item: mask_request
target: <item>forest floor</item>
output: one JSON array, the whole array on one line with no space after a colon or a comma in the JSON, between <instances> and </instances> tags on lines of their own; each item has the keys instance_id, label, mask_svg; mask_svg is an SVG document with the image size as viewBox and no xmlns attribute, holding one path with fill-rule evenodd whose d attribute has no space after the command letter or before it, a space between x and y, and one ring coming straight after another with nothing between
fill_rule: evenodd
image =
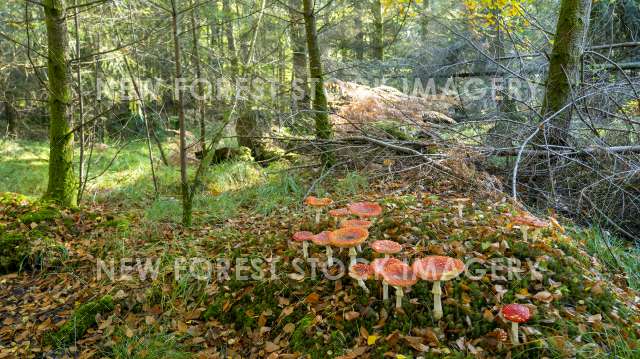
<instances>
[{"instance_id":1,"label":"forest floor","mask_svg":"<svg viewBox=\"0 0 640 359\"><path fill-rule=\"evenodd\" d=\"M499 196L477 193L451 181L414 173L398 178L367 179L366 173L347 173L316 184L317 171L301 172L279 163L266 168L242 161L214 166L196 203L197 224L188 229L178 225L179 207L176 169L169 167L159 172L160 197L155 201L142 144L114 162L109 172L88 186L86 206L67 211L36 201L46 177L46 147L17 142L2 147L13 154L0 153L0 240L0 300L0 357L233 358L257 357L296 358L306 355L315 358L509 357L514 358L549 357L640 358L640 308L637 254L595 229L578 229L567 222L544 230L538 239L526 241L508 217L520 209ZM431 254L449 255L471 263L466 274L443 285L444 319L434 322L431 313L433 302L430 283L420 282L407 292L401 312L394 309L393 300L381 301L379 281L367 281L371 294L364 293L348 276L339 277L339 266L326 269L324 250L310 246L318 266L297 263L301 249L289 240L295 231L332 229L336 223L326 219L315 227L312 213L300 204L312 184L314 194L332 196L335 208L357 200L377 201L385 210L370 231L370 238L395 240L403 245L402 259L410 260ZM535 316L520 329L522 344L513 346L505 336L511 326L498 314L502 304L514 302L528 305ZM472 197L459 218L455 197ZM371 260L374 254L366 245L361 257ZM111 148L104 155L104 165L117 149ZM346 251L337 255L346 264Z\"/></svg>"}]
</instances>

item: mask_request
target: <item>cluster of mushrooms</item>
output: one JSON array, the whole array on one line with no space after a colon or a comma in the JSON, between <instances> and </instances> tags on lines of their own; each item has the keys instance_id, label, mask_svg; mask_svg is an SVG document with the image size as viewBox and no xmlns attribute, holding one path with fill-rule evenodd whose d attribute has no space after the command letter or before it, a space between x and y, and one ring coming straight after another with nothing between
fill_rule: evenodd
<instances>
[{"instance_id":1,"label":"cluster of mushrooms","mask_svg":"<svg viewBox=\"0 0 640 359\"><path fill-rule=\"evenodd\" d=\"M309 257L309 242L326 248L327 266L333 266L333 248L348 248L350 260L349 275L365 293L370 293L365 281L372 279L381 280L383 288L383 300L388 300L388 286L394 287L396 296L395 307L401 309L404 289L412 286L421 280L433 282L432 290L434 303L433 314L434 321L443 318L441 282L455 279L467 269L462 261L452 257L433 255L417 259L410 265L391 256L402 252L402 244L389 240L377 240L370 243L370 248L379 256L369 264L356 261L358 252L369 237L369 228L374 224L375 218L381 215L382 209L379 204L372 202L359 202L349 204L344 208L328 210L328 215L335 219L337 229L330 231L323 231L316 234L308 231L295 232L293 240L301 243L305 260ZM503 317L512 322L512 344L518 344L518 324L527 321L531 316L528 307L518 304L510 304L503 307L501 311ZM315 224L319 225L323 210L334 202L329 198L308 197L304 203L315 210ZM526 241L529 228L539 229L543 222L533 217L513 218L523 231L523 236ZM460 217L462 217L462 210L468 199L456 200ZM354 216L358 219L348 219Z\"/></svg>"}]
</instances>

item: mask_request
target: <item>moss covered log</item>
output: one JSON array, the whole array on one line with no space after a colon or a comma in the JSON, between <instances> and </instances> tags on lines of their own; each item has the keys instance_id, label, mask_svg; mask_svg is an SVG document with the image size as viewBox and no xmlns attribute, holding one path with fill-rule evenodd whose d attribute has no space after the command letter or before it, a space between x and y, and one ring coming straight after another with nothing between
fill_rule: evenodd
<instances>
[{"instance_id":1,"label":"moss covered log","mask_svg":"<svg viewBox=\"0 0 640 359\"><path fill-rule=\"evenodd\" d=\"M113 298L107 295L100 299L83 304L76 308L70 318L55 332L47 334L44 338L45 344L60 348L70 345L76 340L82 337L90 327L96 324L96 315L99 314L111 312L115 306Z\"/></svg>"}]
</instances>

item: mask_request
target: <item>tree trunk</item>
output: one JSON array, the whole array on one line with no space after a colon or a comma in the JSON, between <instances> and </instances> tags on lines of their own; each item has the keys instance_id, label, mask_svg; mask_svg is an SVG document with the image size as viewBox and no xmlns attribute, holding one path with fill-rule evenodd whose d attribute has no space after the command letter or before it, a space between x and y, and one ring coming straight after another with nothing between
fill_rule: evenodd
<instances>
[{"instance_id":1,"label":"tree trunk","mask_svg":"<svg viewBox=\"0 0 640 359\"><path fill-rule=\"evenodd\" d=\"M365 44L363 27L362 20L363 15L362 13L361 6L354 4L356 15L354 19L354 24L356 31L354 47L355 56L358 61L364 60L364 52Z\"/></svg>"},{"instance_id":2,"label":"tree trunk","mask_svg":"<svg viewBox=\"0 0 640 359\"><path fill-rule=\"evenodd\" d=\"M7 135L12 138L17 138L17 112L15 108L11 99L7 98L4 102L4 106L5 118L7 122L8 127L7 128Z\"/></svg>"},{"instance_id":3,"label":"tree trunk","mask_svg":"<svg viewBox=\"0 0 640 359\"><path fill-rule=\"evenodd\" d=\"M194 7L191 12L192 39L193 41L193 59L197 84L197 96L196 103L199 116L200 134L200 143L204 156L206 156L206 136L205 113L205 101L204 103L205 92L202 81L201 67L199 53L199 43L200 33L198 21L196 21L196 7ZM191 2L191 6L193 6L193 0Z\"/></svg>"},{"instance_id":4,"label":"tree trunk","mask_svg":"<svg viewBox=\"0 0 640 359\"><path fill-rule=\"evenodd\" d=\"M585 44L585 38L588 32L591 6L592 0L562 0L556 31L555 39L550 61L544 99L542 107L543 115L548 116L557 112L571 102L571 93L578 83L581 58ZM544 127L545 136L548 144L561 145L566 144L567 132L571 125L571 109L566 109L552 120Z\"/></svg>"},{"instance_id":5,"label":"tree trunk","mask_svg":"<svg viewBox=\"0 0 640 359\"><path fill-rule=\"evenodd\" d=\"M73 167L73 145L74 135L71 131L72 123L69 108L71 99L70 92L70 77L67 60L68 54L68 36L64 0L43 0L44 13L47 32L48 56L47 60L49 96L49 110L50 122L49 135L50 145L48 186L44 198L54 201L64 206L73 207L77 206L77 184Z\"/></svg>"},{"instance_id":6,"label":"tree trunk","mask_svg":"<svg viewBox=\"0 0 640 359\"><path fill-rule=\"evenodd\" d=\"M319 139L330 139L333 135L332 125L329 119L327 100L324 90L323 72L321 60L321 55L317 37L316 22L313 3L313 0L303 0L307 44L309 59L309 66L311 79L315 82L313 107L315 118L315 125L316 137ZM332 153L323 150L322 159L325 165L331 165L334 161Z\"/></svg>"},{"instance_id":7,"label":"tree trunk","mask_svg":"<svg viewBox=\"0 0 640 359\"><path fill-rule=\"evenodd\" d=\"M292 112L309 109L310 105L307 65L307 59L305 39L302 26L303 19L298 0L289 0L289 10L291 25L290 30L290 34L292 49L292 69L293 77L291 93L292 99Z\"/></svg>"},{"instance_id":8,"label":"tree trunk","mask_svg":"<svg viewBox=\"0 0 640 359\"><path fill-rule=\"evenodd\" d=\"M377 60L382 61L384 56L384 33L383 18L382 5L380 0L373 0L372 5L372 12L374 20L373 26L372 43L373 58Z\"/></svg>"},{"instance_id":9,"label":"tree trunk","mask_svg":"<svg viewBox=\"0 0 640 359\"><path fill-rule=\"evenodd\" d=\"M233 13L230 5L229 0L222 0L224 17L225 17L225 33L227 40L228 56L230 59L232 79L235 81L238 70L238 58L235 43L233 23Z\"/></svg>"},{"instance_id":10,"label":"tree trunk","mask_svg":"<svg viewBox=\"0 0 640 359\"><path fill-rule=\"evenodd\" d=\"M190 226L192 222L192 199L191 192L188 180L186 148L186 136L184 106L184 95L179 85L175 90L177 93L177 105L179 124L180 167L181 179L181 190L183 210L182 215L182 221L184 226ZM182 78L182 74L180 48L178 33L178 14L175 3L176 0L171 0L172 32L174 50L175 72L175 77L176 81Z\"/></svg>"}]
</instances>

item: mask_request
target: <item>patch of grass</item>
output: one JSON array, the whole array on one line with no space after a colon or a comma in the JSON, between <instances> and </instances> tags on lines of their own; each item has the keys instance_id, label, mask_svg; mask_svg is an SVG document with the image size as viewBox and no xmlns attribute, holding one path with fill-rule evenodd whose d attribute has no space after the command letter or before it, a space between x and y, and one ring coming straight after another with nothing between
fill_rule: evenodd
<instances>
[{"instance_id":1,"label":"patch of grass","mask_svg":"<svg viewBox=\"0 0 640 359\"><path fill-rule=\"evenodd\" d=\"M126 337L123 330L119 328L116 332L117 339L116 343L111 349L109 356L113 358L124 359L147 359L164 358L179 359L192 357L192 354L187 351L177 340L177 338L173 335L161 333L150 333L140 336L134 336L130 338Z\"/></svg>"}]
</instances>

